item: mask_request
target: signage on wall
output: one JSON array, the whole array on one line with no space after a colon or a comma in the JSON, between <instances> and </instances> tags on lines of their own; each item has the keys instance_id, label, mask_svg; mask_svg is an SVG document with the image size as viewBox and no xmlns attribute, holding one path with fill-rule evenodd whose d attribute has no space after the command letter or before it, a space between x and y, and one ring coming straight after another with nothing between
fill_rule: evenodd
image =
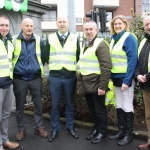
<instances>
[{"instance_id":1,"label":"signage on wall","mask_svg":"<svg viewBox=\"0 0 150 150\"><path fill-rule=\"evenodd\" d=\"M12 10L17 11L26 12L28 7L28 0L0 0L0 9L5 8L7 10Z\"/></svg>"}]
</instances>

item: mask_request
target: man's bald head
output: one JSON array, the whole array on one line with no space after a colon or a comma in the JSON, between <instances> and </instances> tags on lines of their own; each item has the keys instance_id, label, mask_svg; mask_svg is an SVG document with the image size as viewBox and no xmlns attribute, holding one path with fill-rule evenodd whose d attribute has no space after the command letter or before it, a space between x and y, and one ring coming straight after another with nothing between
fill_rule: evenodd
<instances>
[{"instance_id":1,"label":"man's bald head","mask_svg":"<svg viewBox=\"0 0 150 150\"><path fill-rule=\"evenodd\" d=\"M66 16L58 16L57 19L57 21L61 19L63 19L69 22L68 17Z\"/></svg>"},{"instance_id":2,"label":"man's bald head","mask_svg":"<svg viewBox=\"0 0 150 150\"><path fill-rule=\"evenodd\" d=\"M21 24L25 24L29 22L33 24L34 26L34 24L33 20L29 18L24 18L26 19L23 19Z\"/></svg>"},{"instance_id":3,"label":"man's bald head","mask_svg":"<svg viewBox=\"0 0 150 150\"><path fill-rule=\"evenodd\" d=\"M57 19L56 26L57 24L58 30L59 32L63 34L67 32L68 30L69 25L69 21L67 17L68 16L59 16Z\"/></svg>"},{"instance_id":4,"label":"man's bald head","mask_svg":"<svg viewBox=\"0 0 150 150\"><path fill-rule=\"evenodd\" d=\"M29 39L33 32L34 27L34 23L32 19L28 18L24 18L26 19L23 19L21 25L21 30L22 28L24 38Z\"/></svg>"}]
</instances>

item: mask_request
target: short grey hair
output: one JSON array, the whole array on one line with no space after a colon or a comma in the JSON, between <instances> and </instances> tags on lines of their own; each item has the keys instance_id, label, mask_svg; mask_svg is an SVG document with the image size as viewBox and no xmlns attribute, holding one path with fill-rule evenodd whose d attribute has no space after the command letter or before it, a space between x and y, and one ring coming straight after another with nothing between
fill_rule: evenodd
<instances>
[{"instance_id":1,"label":"short grey hair","mask_svg":"<svg viewBox=\"0 0 150 150\"><path fill-rule=\"evenodd\" d=\"M97 25L95 21L91 20L86 20L86 21L83 25L83 29L85 25L85 24L89 23L93 23L96 29L97 27Z\"/></svg>"}]
</instances>

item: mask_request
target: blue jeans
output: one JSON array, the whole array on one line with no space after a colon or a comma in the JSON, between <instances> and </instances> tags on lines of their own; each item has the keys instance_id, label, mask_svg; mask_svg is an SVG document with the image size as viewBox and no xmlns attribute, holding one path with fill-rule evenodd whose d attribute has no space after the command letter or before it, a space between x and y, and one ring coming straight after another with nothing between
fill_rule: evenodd
<instances>
[{"instance_id":1,"label":"blue jeans","mask_svg":"<svg viewBox=\"0 0 150 150\"><path fill-rule=\"evenodd\" d=\"M54 132L58 132L60 129L59 116L60 118L60 102L62 94L63 92L64 98L65 108L66 124L66 128L71 129L69 130L73 129L74 119L74 109L72 103L74 93L76 85L76 76L75 76L71 78L62 78L54 77L49 75L48 80L48 84L50 93L51 101L51 123L52 129Z\"/></svg>"}]
</instances>

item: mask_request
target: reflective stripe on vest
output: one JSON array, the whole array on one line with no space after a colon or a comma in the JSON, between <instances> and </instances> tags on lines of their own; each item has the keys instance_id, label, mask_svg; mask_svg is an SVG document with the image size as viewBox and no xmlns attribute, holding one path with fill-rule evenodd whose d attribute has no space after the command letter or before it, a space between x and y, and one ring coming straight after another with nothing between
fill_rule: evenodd
<instances>
[{"instance_id":1,"label":"reflective stripe on vest","mask_svg":"<svg viewBox=\"0 0 150 150\"><path fill-rule=\"evenodd\" d=\"M112 62L112 68L111 72L114 73L126 73L127 69L127 58L126 54L122 49L122 45L123 47L124 42L129 35L130 34L129 32L125 32L123 35L116 44L114 45L114 41L113 38L110 45L111 60ZM113 48L113 44L114 46Z\"/></svg>"},{"instance_id":2,"label":"reflective stripe on vest","mask_svg":"<svg viewBox=\"0 0 150 150\"><path fill-rule=\"evenodd\" d=\"M141 42L138 49L138 59L142 48L147 40L145 37ZM148 72L150 72L150 54L149 52L148 63Z\"/></svg>"},{"instance_id":3,"label":"reflective stripe on vest","mask_svg":"<svg viewBox=\"0 0 150 150\"><path fill-rule=\"evenodd\" d=\"M4 44L2 40L0 40L0 52L1 50L0 55L0 71L1 69L0 73L0 77L5 77L10 76L11 80L13 78L12 65L12 56L14 49L13 44L8 40L7 39L8 53L7 51Z\"/></svg>"},{"instance_id":4,"label":"reflective stripe on vest","mask_svg":"<svg viewBox=\"0 0 150 150\"><path fill-rule=\"evenodd\" d=\"M41 60L41 56L40 41L40 37L38 35L34 35L34 36L36 40L36 54L39 65L41 70L41 74L44 75L44 70L43 65ZM21 49L21 39L13 39L13 40L15 43L14 42L15 48L13 62L13 70L17 62L21 52L22 47ZM14 37L13 35L13 38L17 38L16 34Z\"/></svg>"},{"instance_id":5,"label":"reflective stripe on vest","mask_svg":"<svg viewBox=\"0 0 150 150\"><path fill-rule=\"evenodd\" d=\"M49 61L49 69L52 70L61 70L63 67L70 71L75 71L76 69L76 58L77 42L77 36L74 34L70 33L70 35L69 35L63 48L62 47L60 43L56 33L49 35L50 52Z\"/></svg>"},{"instance_id":6,"label":"reflective stripe on vest","mask_svg":"<svg viewBox=\"0 0 150 150\"><path fill-rule=\"evenodd\" d=\"M88 47L84 53L83 50L84 52L84 47L83 47L81 52L80 55L79 66L79 70L82 75L87 75L95 73L96 74L101 74L100 65L100 64L96 55L95 54L97 48L100 43L103 39L96 38L93 45L91 46L93 47Z\"/></svg>"}]
</instances>

